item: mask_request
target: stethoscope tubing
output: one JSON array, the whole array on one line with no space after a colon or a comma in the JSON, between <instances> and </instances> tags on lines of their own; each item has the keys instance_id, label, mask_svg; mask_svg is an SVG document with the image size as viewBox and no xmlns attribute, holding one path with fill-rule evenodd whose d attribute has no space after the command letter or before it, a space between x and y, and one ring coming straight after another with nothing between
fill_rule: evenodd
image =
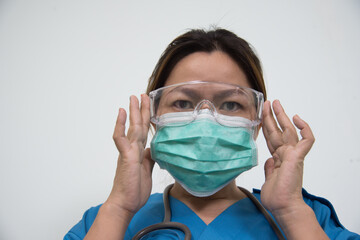
<instances>
[{"instance_id":1,"label":"stethoscope tubing","mask_svg":"<svg viewBox=\"0 0 360 240\"><path fill-rule=\"evenodd\" d=\"M147 234L154 231L162 229L177 229L181 231L185 234L185 236L184 240L191 240L191 232L189 228L184 224L177 222L171 222L171 211L169 199L169 193L171 189L173 186L173 184L170 184L170 185L166 187L163 194L164 210L164 217L163 222L151 225L139 231L132 239L133 240L138 240L140 239Z\"/></svg>"},{"instance_id":2,"label":"stethoscope tubing","mask_svg":"<svg viewBox=\"0 0 360 240\"><path fill-rule=\"evenodd\" d=\"M173 186L173 183L165 188L163 196L164 208L164 217L163 222L154 224L147 227L139 231L131 240L138 240L147 234L154 231L164 229L177 229L183 232L185 236L184 240L191 240L191 232L189 228L184 224L177 222L171 222L171 211L169 199L169 194L170 190ZM257 208L264 216L267 220L275 233L280 240L286 240L282 233L280 229L274 220L268 212L260 202L254 195L244 188L238 187L254 204Z\"/></svg>"}]
</instances>

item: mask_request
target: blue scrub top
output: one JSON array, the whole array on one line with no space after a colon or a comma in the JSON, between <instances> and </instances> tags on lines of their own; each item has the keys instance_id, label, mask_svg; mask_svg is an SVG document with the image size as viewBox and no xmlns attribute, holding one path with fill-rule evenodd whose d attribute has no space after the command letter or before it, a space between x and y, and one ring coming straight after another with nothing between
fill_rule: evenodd
<instances>
[{"instance_id":1,"label":"blue scrub top","mask_svg":"<svg viewBox=\"0 0 360 240\"><path fill-rule=\"evenodd\" d=\"M263 215L256 207L249 198L245 198L235 203L223 212L207 226L192 210L179 200L169 196L170 205L172 212L172 217L171 221L183 223L188 226L192 234L192 239L206 240L217 239L277 239L275 234L270 225ZM360 236L345 229L340 223L333 207L330 202L325 199L311 195L303 190L304 201L313 209L320 224L330 239L360 239ZM150 225L157 223L162 222L164 216L163 201L163 194L156 193L150 196L148 202L135 215L131 221L125 235L125 239L130 239L140 230ZM76 240L83 239L94 221L101 204L86 211L79 223L74 226L65 236L63 240ZM170 229L154 231L142 239L155 239L159 240L164 239L183 239L184 234L181 231ZM260 190L254 190L254 194L260 201Z\"/></svg>"}]
</instances>

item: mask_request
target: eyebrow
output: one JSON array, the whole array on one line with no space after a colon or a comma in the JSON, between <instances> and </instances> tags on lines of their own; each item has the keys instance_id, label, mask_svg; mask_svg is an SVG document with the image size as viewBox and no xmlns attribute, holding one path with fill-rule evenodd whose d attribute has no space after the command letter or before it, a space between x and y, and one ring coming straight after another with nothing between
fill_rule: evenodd
<instances>
[{"instance_id":1,"label":"eyebrow","mask_svg":"<svg viewBox=\"0 0 360 240\"><path fill-rule=\"evenodd\" d=\"M230 89L218 91L217 90L216 94L212 95L213 100L215 101L222 98L237 94L237 95L241 95L245 96L246 95L244 91L240 91L242 90L240 88L236 88L234 89ZM188 87L180 87L182 88L178 88L171 90L174 92L180 92L191 98L196 99L204 98L198 93L198 91Z\"/></svg>"},{"instance_id":2,"label":"eyebrow","mask_svg":"<svg viewBox=\"0 0 360 240\"><path fill-rule=\"evenodd\" d=\"M234 88L236 89L223 90L216 93L213 98L214 98L214 101L222 98L237 94L238 95L240 95L245 96L246 94L238 88Z\"/></svg>"},{"instance_id":3,"label":"eyebrow","mask_svg":"<svg viewBox=\"0 0 360 240\"><path fill-rule=\"evenodd\" d=\"M184 94L191 98L198 99L196 98L201 98L199 93L197 93L197 91L191 88L185 87L178 87L180 88L176 88L171 91L172 92L179 92Z\"/></svg>"}]
</instances>

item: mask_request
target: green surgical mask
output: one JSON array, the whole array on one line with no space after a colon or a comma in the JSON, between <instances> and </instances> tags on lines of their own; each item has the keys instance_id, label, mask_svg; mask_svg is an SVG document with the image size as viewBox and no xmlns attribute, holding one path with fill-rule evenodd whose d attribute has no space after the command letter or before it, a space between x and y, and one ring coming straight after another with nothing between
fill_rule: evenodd
<instances>
[{"instance_id":1,"label":"green surgical mask","mask_svg":"<svg viewBox=\"0 0 360 240\"><path fill-rule=\"evenodd\" d=\"M159 164L160 168L165 169L190 193L195 196L204 197L212 195L221 189L243 172L257 165L257 151L256 144L254 140L254 127L243 127L251 125L248 119L236 117L226 117L227 126L220 124L212 114L208 111L202 111L194 121L184 124L172 124L172 120L167 124L161 126L157 126L157 131L151 142L151 154L153 159ZM170 113L169 119L181 119L182 113Z\"/></svg>"}]
</instances>

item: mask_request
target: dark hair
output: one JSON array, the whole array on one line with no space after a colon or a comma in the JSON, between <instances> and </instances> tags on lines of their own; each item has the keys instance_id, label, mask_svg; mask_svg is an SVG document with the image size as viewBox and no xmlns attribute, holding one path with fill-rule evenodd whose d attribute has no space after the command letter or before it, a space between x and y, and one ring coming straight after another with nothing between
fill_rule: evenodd
<instances>
[{"instance_id":1,"label":"dark hair","mask_svg":"<svg viewBox=\"0 0 360 240\"><path fill-rule=\"evenodd\" d=\"M214 51L221 51L229 55L238 65L244 72L251 87L256 90L264 94L264 98L266 101L266 92L260 60L259 60L249 43L235 34L225 29L218 29L207 31L200 29L193 29L178 37L171 42L161 56L149 80L147 90L147 94L156 89L163 87L172 70L179 61L191 54L197 52L205 52L210 53Z\"/></svg>"}]
</instances>

